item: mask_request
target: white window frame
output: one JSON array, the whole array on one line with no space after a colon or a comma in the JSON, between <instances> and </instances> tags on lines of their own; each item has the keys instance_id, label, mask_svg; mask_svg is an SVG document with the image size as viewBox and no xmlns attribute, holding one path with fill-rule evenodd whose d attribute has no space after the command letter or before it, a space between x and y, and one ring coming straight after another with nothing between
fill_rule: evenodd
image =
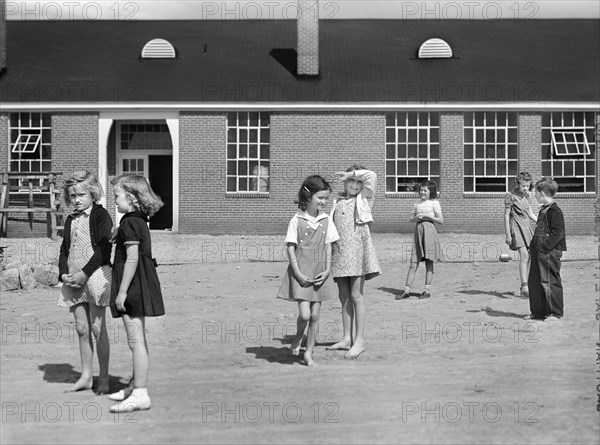
<instances>
[{"instance_id":1,"label":"white window frame","mask_svg":"<svg viewBox=\"0 0 600 445\"><path fill-rule=\"evenodd\" d=\"M542 175L554 178L559 184L558 193L596 193L596 164L595 153L596 143L595 139L597 114L592 112L582 112L566 111L564 112L550 112L542 114ZM575 142L570 142L577 145L577 150L566 153L558 150L558 146L561 142L556 136L566 134L580 135L580 145Z\"/></svg>"},{"instance_id":2,"label":"white window frame","mask_svg":"<svg viewBox=\"0 0 600 445\"><path fill-rule=\"evenodd\" d=\"M514 177L518 171L518 112L470 112L464 114L464 132L465 136L464 145L464 175L463 194L475 194L490 193L504 194L509 191ZM491 191L482 189L487 185L494 186L494 184L478 183L478 180L483 180L490 178L498 178L498 184L504 183L503 189ZM504 124L498 124L500 115L504 115ZM466 158L466 150L472 151L472 158ZM467 190L467 181L471 181L472 190ZM472 125L467 125L467 118L469 114ZM488 122L488 117L493 117L493 122ZM514 140L510 140L510 134L514 134ZM488 155L488 151L492 151L494 156ZM510 156L511 151L514 151L514 156ZM514 125L509 124L512 118ZM470 138L466 137L468 133L471 133ZM480 126L477 121L483 122Z\"/></svg>"},{"instance_id":3,"label":"white window frame","mask_svg":"<svg viewBox=\"0 0 600 445\"><path fill-rule=\"evenodd\" d=\"M9 114L9 148L8 153L9 171L14 172L22 172L41 173L51 171L51 118L48 113L34 112L21 112ZM35 158L29 158L23 159L22 155L29 155L37 153L39 155ZM50 159L44 158L44 150L50 150ZM40 179L37 186L43 187L43 179ZM33 124L35 115L39 124ZM45 140L45 134L49 134L50 140ZM16 125L12 124L16 116ZM32 140L34 137L33 148L31 148ZM45 126L44 121L50 122Z\"/></svg>"},{"instance_id":4,"label":"white window frame","mask_svg":"<svg viewBox=\"0 0 600 445\"><path fill-rule=\"evenodd\" d=\"M417 185L425 179L435 181L440 189L440 114L431 112L395 112L386 114L386 146L385 150L386 170L386 193L413 193ZM432 149L437 148L437 156L431 156Z\"/></svg>"},{"instance_id":5,"label":"white window frame","mask_svg":"<svg viewBox=\"0 0 600 445\"><path fill-rule=\"evenodd\" d=\"M227 117L227 136L225 158L226 191L227 195L250 194L268 194L270 190L270 115L266 112L228 112ZM257 125L251 125L252 115L257 115ZM267 152L268 156L263 157L263 151ZM253 142L252 135L257 136ZM252 155L253 148L257 154ZM240 172L242 166L244 171Z\"/></svg>"},{"instance_id":6,"label":"white window frame","mask_svg":"<svg viewBox=\"0 0 600 445\"><path fill-rule=\"evenodd\" d=\"M585 131L583 130L562 131L552 130L552 143L555 156L583 156L591 154ZM573 140L569 141L565 140L565 136L568 135L573 136ZM569 147L573 146L577 149L573 152L569 151ZM559 150L559 146L565 146L564 153ZM557 140L557 136L561 136L563 140ZM577 136L581 136L581 141L577 141Z\"/></svg>"}]
</instances>

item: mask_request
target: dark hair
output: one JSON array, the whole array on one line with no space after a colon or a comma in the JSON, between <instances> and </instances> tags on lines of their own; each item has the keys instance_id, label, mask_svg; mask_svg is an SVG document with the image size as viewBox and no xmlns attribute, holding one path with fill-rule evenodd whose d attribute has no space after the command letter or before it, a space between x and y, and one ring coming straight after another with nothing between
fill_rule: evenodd
<instances>
[{"instance_id":1,"label":"dark hair","mask_svg":"<svg viewBox=\"0 0 600 445\"><path fill-rule=\"evenodd\" d=\"M535 184L535 189L538 191L543 192L550 197L554 197L557 192L559 188L559 184L551 178L543 178Z\"/></svg>"},{"instance_id":2,"label":"dark hair","mask_svg":"<svg viewBox=\"0 0 600 445\"><path fill-rule=\"evenodd\" d=\"M347 167L346 172L349 172L357 170L366 170L366 166L365 168L363 165L355 163L356 164L352 164L348 169Z\"/></svg>"},{"instance_id":3,"label":"dark hair","mask_svg":"<svg viewBox=\"0 0 600 445\"><path fill-rule=\"evenodd\" d=\"M331 192L332 189L329 183L322 177L318 175L313 175L306 178L302 184L298 193L298 207L302 210L306 210L309 202L312 198L315 193L326 190Z\"/></svg>"},{"instance_id":4,"label":"dark hair","mask_svg":"<svg viewBox=\"0 0 600 445\"><path fill-rule=\"evenodd\" d=\"M419 192L421 187L426 187L429 189L430 193L430 198L428 199L436 199L438 198L437 185L435 181L425 180L418 185L418 186L416 191Z\"/></svg>"},{"instance_id":5,"label":"dark hair","mask_svg":"<svg viewBox=\"0 0 600 445\"><path fill-rule=\"evenodd\" d=\"M527 172L522 172L515 176L514 181L513 188L513 192L518 192L519 190L519 186L520 182L528 182L529 180L530 184L529 191L532 191L534 187L531 175Z\"/></svg>"}]
</instances>

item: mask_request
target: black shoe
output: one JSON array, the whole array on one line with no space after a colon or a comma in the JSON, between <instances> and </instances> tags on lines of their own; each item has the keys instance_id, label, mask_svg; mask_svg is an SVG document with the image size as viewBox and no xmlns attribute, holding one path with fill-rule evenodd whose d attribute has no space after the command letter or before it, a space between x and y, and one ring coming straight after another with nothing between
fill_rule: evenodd
<instances>
[{"instance_id":1,"label":"black shoe","mask_svg":"<svg viewBox=\"0 0 600 445\"><path fill-rule=\"evenodd\" d=\"M426 299L431 297L430 292L424 291L419 297L419 299Z\"/></svg>"},{"instance_id":2,"label":"black shoe","mask_svg":"<svg viewBox=\"0 0 600 445\"><path fill-rule=\"evenodd\" d=\"M403 291L403 293L399 295L396 296L395 299L396 300L408 299L410 297L410 293L406 291Z\"/></svg>"}]
</instances>

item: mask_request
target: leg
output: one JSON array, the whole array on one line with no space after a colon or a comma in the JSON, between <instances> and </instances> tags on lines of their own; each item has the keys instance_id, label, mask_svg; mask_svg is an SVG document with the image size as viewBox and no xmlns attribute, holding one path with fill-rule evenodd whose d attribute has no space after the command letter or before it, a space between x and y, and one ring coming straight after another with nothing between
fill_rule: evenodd
<instances>
[{"instance_id":1,"label":"leg","mask_svg":"<svg viewBox=\"0 0 600 445\"><path fill-rule=\"evenodd\" d=\"M419 264L419 263L411 259L411 261L407 275L405 287L403 293L395 297L396 300L400 300L409 298L410 294L410 289L412 286Z\"/></svg>"},{"instance_id":2,"label":"leg","mask_svg":"<svg viewBox=\"0 0 600 445\"><path fill-rule=\"evenodd\" d=\"M98 394L105 394L109 393L109 375L108 371L109 361L109 355L110 349L105 319L106 309L105 307L100 307L89 303L89 308L92 331L96 340L96 344L99 367L99 371L98 386L96 392Z\"/></svg>"},{"instance_id":3,"label":"leg","mask_svg":"<svg viewBox=\"0 0 600 445\"><path fill-rule=\"evenodd\" d=\"M538 253L536 250L532 249L531 254L531 262L528 279L530 309L531 317L537 319L544 317L544 310L542 306L543 291L541 282L540 263Z\"/></svg>"},{"instance_id":4,"label":"leg","mask_svg":"<svg viewBox=\"0 0 600 445\"><path fill-rule=\"evenodd\" d=\"M364 283L365 279L363 275L359 277L350 277L351 289L351 303L354 309L354 321L356 328L356 334L353 340L352 346L345 356L345 358L352 359L358 358L365 350L365 339L364 339L366 320L366 305L364 300L363 291Z\"/></svg>"},{"instance_id":5,"label":"leg","mask_svg":"<svg viewBox=\"0 0 600 445\"><path fill-rule=\"evenodd\" d=\"M519 255L519 269L521 284L521 295L525 297L529 296L528 279L529 259L529 255L526 247L522 247L518 249Z\"/></svg>"},{"instance_id":6,"label":"leg","mask_svg":"<svg viewBox=\"0 0 600 445\"><path fill-rule=\"evenodd\" d=\"M147 383L149 364L149 356L145 332L145 321L144 317L132 317L124 314L123 319L127 335L128 344L133 356L134 382L134 386L133 390L128 398L110 407L110 412L126 412L138 410L145 410L150 408L151 402L147 392Z\"/></svg>"},{"instance_id":7,"label":"leg","mask_svg":"<svg viewBox=\"0 0 600 445\"><path fill-rule=\"evenodd\" d=\"M562 251L554 250L548 255L547 273L548 277L547 298L549 309L549 314L560 319L563 315L563 293L562 282L560 274L561 263L560 259L562 255Z\"/></svg>"},{"instance_id":8,"label":"leg","mask_svg":"<svg viewBox=\"0 0 600 445\"><path fill-rule=\"evenodd\" d=\"M301 345L305 330L310 318L310 303L307 301L299 301L298 304L299 310L299 314L297 320L297 327L296 336L293 341L290 347L291 351L294 356L298 356L300 352Z\"/></svg>"},{"instance_id":9,"label":"leg","mask_svg":"<svg viewBox=\"0 0 600 445\"><path fill-rule=\"evenodd\" d=\"M307 366L314 366L315 362L313 361L312 356L314 349L318 332L318 325L319 321L320 313L321 302L310 302L310 318L308 328L307 341L306 350L304 354L304 359Z\"/></svg>"},{"instance_id":10,"label":"leg","mask_svg":"<svg viewBox=\"0 0 600 445\"><path fill-rule=\"evenodd\" d=\"M79 380L72 385L68 392L91 389L93 384L93 341L90 332L90 323L87 303L82 303L75 306L72 310L75 319L76 329L78 339L81 361L82 371Z\"/></svg>"},{"instance_id":11,"label":"leg","mask_svg":"<svg viewBox=\"0 0 600 445\"><path fill-rule=\"evenodd\" d=\"M426 269L425 282L425 287L424 292L420 295L419 299L425 299L430 297L430 291L433 278L434 268L434 261L426 259L425 262Z\"/></svg>"},{"instance_id":12,"label":"leg","mask_svg":"<svg viewBox=\"0 0 600 445\"><path fill-rule=\"evenodd\" d=\"M342 307L342 314L343 336L342 340L326 348L329 350L347 350L351 347L352 341L352 326L354 313L354 309L350 297L350 278L348 277L337 278L337 282L339 293L339 297Z\"/></svg>"}]
</instances>

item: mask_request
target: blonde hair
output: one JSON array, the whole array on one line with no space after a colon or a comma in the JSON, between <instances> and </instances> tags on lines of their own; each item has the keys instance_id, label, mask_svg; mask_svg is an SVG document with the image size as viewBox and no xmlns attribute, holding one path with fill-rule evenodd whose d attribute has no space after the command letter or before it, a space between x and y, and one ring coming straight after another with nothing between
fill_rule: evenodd
<instances>
[{"instance_id":1,"label":"blonde hair","mask_svg":"<svg viewBox=\"0 0 600 445\"><path fill-rule=\"evenodd\" d=\"M103 188L94 174L86 170L83 170L72 173L74 174L63 183L63 200L67 206L71 206L73 204L70 197L69 190L72 188L77 188L81 187L89 193L93 202L98 202L104 194Z\"/></svg>"},{"instance_id":2,"label":"blonde hair","mask_svg":"<svg viewBox=\"0 0 600 445\"><path fill-rule=\"evenodd\" d=\"M144 176L137 174L125 174L111 180L111 184L115 187L121 188L125 194L128 201L135 209L150 217L154 215L163 205L162 200L153 191L148 181Z\"/></svg>"}]
</instances>

